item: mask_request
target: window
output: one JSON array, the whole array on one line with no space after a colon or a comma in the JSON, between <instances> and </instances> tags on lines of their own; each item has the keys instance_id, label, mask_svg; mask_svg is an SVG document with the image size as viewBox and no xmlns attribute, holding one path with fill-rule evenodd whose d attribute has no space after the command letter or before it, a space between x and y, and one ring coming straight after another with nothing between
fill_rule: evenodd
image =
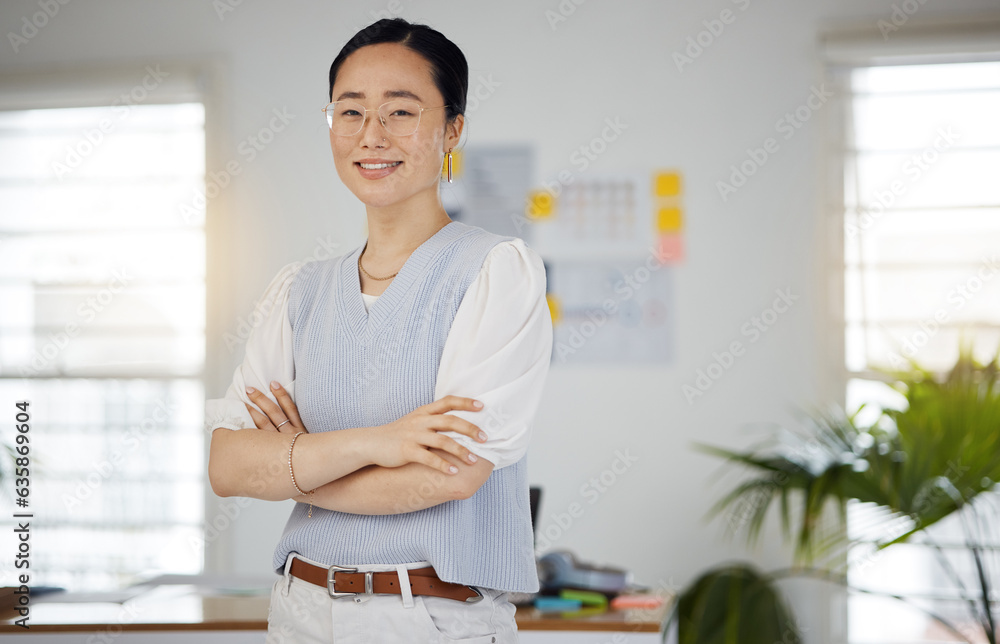
<instances>
[{"instance_id":1,"label":"window","mask_svg":"<svg viewBox=\"0 0 1000 644\"><path fill-rule=\"evenodd\" d=\"M124 84L108 84L124 100L100 101L73 92L74 83L48 85L43 92L10 90L0 110L0 400L11 422L15 401L30 400L32 464L28 512L32 512L31 555L32 584L90 591L118 589L154 572L195 573L202 571L205 482L202 379L205 339L205 258L204 199L205 140L203 104L187 93L149 83L140 71ZM13 546L0 557L12 558Z\"/></svg>"},{"instance_id":2,"label":"window","mask_svg":"<svg viewBox=\"0 0 1000 644\"><path fill-rule=\"evenodd\" d=\"M957 360L960 338L974 343L976 357L988 361L1000 345L1000 142L1000 61L979 60L928 64L879 64L842 67L832 73L843 96L844 145L838 156L843 169L843 208L836 215L843 232L844 360L847 375L846 404L853 411L863 402L892 407L899 404L898 395L881 381L877 368L905 368L910 358L933 370L945 370ZM939 552L922 543L899 544L872 557L852 558L849 574L853 586L903 594L972 633L978 632L959 587L941 563L945 558L974 597L978 587L972 558L964 548L961 526L955 515L927 532L943 549ZM897 600L853 593L848 600L850 642L927 642L953 638L934 621ZM988 522L981 533L991 549L986 556L995 566L1000 547L997 499L982 499ZM853 508L848 520L850 537L864 540L865 516L860 508Z\"/></svg>"}]
</instances>

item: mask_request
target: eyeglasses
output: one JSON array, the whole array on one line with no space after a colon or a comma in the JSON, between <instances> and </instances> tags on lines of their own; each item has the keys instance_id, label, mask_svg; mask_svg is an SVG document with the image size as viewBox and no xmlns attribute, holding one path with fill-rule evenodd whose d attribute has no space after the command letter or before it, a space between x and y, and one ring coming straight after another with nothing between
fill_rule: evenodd
<instances>
[{"instance_id":1,"label":"eyeglasses","mask_svg":"<svg viewBox=\"0 0 1000 644\"><path fill-rule=\"evenodd\" d=\"M367 111L377 112L379 119L386 131L395 136L406 136L414 134L418 129L421 115L423 111L446 108L448 105L429 108L422 108L416 101L402 99L386 102L376 110L369 110L355 101L337 101L329 103L322 111L326 113L327 121L331 131L338 136L353 136L362 131L367 120Z\"/></svg>"}]
</instances>

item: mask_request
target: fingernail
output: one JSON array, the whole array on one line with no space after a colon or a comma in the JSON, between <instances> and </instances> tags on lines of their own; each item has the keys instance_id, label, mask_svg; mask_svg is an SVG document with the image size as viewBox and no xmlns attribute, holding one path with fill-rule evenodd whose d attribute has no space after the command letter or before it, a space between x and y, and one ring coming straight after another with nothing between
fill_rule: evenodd
<instances>
[{"instance_id":1,"label":"fingernail","mask_svg":"<svg viewBox=\"0 0 1000 644\"><path fill-rule=\"evenodd\" d=\"M480 431L478 435L480 440L485 441L487 440L487 436L484 432Z\"/></svg>"},{"instance_id":2,"label":"fingernail","mask_svg":"<svg viewBox=\"0 0 1000 644\"><path fill-rule=\"evenodd\" d=\"M274 380L270 382L270 385L272 389L276 390L280 388L280 384L275 380Z\"/></svg>"},{"instance_id":3,"label":"fingernail","mask_svg":"<svg viewBox=\"0 0 1000 644\"><path fill-rule=\"evenodd\" d=\"M473 402L473 406L477 408L481 408L483 407L483 403L480 401L477 400Z\"/></svg>"},{"instance_id":4,"label":"fingernail","mask_svg":"<svg viewBox=\"0 0 1000 644\"><path fill-rule=\"evenodd\" d=\"M452 466L449 468L451 473L454 474L458 472L458 471L457 467L453 466Z\"/></svg>"},{"instance_id":5,"label":"fingernail","mask_svg":"<svg viewBox=\"0 0 1000 644\"><path fill-rule=\"evenodd\" d=\"M251 395L255 393L256 391L253 387L247 386L246 389L246 393Z\"/></svg>"},{"instance_id":6,"label":"fingernail","mask_svg":"<svg viewBox=\"0 0 1000 644\"><path fill-rule=\"evenodd\" d=\"M471 462L475 463L478 460L475 454L470 453L468 456L468 460Z\"/></svg>"}]
</instances>

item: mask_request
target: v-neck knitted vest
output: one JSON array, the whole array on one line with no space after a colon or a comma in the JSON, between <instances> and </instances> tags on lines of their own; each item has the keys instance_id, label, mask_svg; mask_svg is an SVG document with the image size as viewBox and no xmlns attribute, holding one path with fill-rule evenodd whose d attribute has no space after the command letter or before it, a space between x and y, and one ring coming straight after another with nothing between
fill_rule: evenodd
<instances>
[{"instance_id":1,"label":"v-neck knitted vest","mask_svg":"<svg viewBox=\"0 0 1000 644\"><path fill-rule=\"evenodd\" d=\"M477 276L490 250L499 242L510 239L453 220L414 250L389 286L366 312L362 298L357 263L362 246L339 258L303 265L291 286L288 307L293 336L296 401L303 423L313 433L356 427L375 427L392 422L421 406L433 402L438 369L447 335L466 290ZM309 519L307 504L296 503L274 553L274 570L281 574L290 551L329 565L388 564L429 561L443 580L509 591L534 592L539 589L533 545L525 458L495 471L470 499L448 501L426 509L404 512L411 497L418 497L420 489L398 499L400 514L366 515L337 512L315 507ZM488 432L486 408L482 428Z\"/></svg>"}]
</instances>

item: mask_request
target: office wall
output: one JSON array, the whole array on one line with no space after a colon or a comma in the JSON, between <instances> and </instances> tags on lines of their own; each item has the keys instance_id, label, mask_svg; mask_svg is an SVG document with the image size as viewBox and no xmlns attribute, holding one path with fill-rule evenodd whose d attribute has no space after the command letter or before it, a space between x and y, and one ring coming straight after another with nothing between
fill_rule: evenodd
<instances>
[{"instance_id":1,"label":"office wall","mask_svg":"<svg viewBox=\"0 0 1000 644\"><path fill-rule=\"evenodd\" d=\"M662 367L552 367L529 456L529 481L546 489L539 529L545 530L576 501L585 511L560 532L553 546L571 548L585 560L632 568L639 583L684 584L710 564L745 556L771 568L788 561L775 533L753 552L723 538L721 522L705 523L705 511L720 495L718 462L691 451L693 441L746 446L765 423L792 422L794 408L840 400L840 365L830 358L840 339L829 336L822 211L823 105L773 153L744 186L723 201L715 185L769 137L776 137L776 122L823 88L817 34L832 24L854 23L870 29L893 12L894 0L647 2L458 2L399 0L386 2L107 1L67 3L16 54L8 41L0 45L0 73L65 65L135 64L138 80L148 63L212 62L218 82L208 89L220 100L208 168L216 170L237 159L244 170L210 207L210 305L207 392L221 397L242 352L227 346L221 335L234 332L278 267L335 245L345 253L363 241L364 208L338 183L322 116L329 63L348 36L386 10L439 28L463 48L472 67L472 86L489 94L469 117L470 143L526 142L536 146L539 183L570 167L572 153L601 133L606 118L617 119L628 127L591 166L591 171L677 167L685 174L686 259L676 270L676 362ZM255 501L240 509L235 525L209 544L209 569L265 573L291 504ZM689 403L681 389L736 339L748 349L706 392ZM997 6L989 0L921 1L918 19L974 14ZM740 329L772 304L781 289L795 302L752 344ZM620 451L638 458L597 500L580 488L613 465ZM239 145L268 125L276 109L290 116L289 124L251 160ZM688 63L674 60L724 9L728 24ZM5 35L40 8L36 1L0 3L0 21Z\"/></svg>"}]
</instances>

